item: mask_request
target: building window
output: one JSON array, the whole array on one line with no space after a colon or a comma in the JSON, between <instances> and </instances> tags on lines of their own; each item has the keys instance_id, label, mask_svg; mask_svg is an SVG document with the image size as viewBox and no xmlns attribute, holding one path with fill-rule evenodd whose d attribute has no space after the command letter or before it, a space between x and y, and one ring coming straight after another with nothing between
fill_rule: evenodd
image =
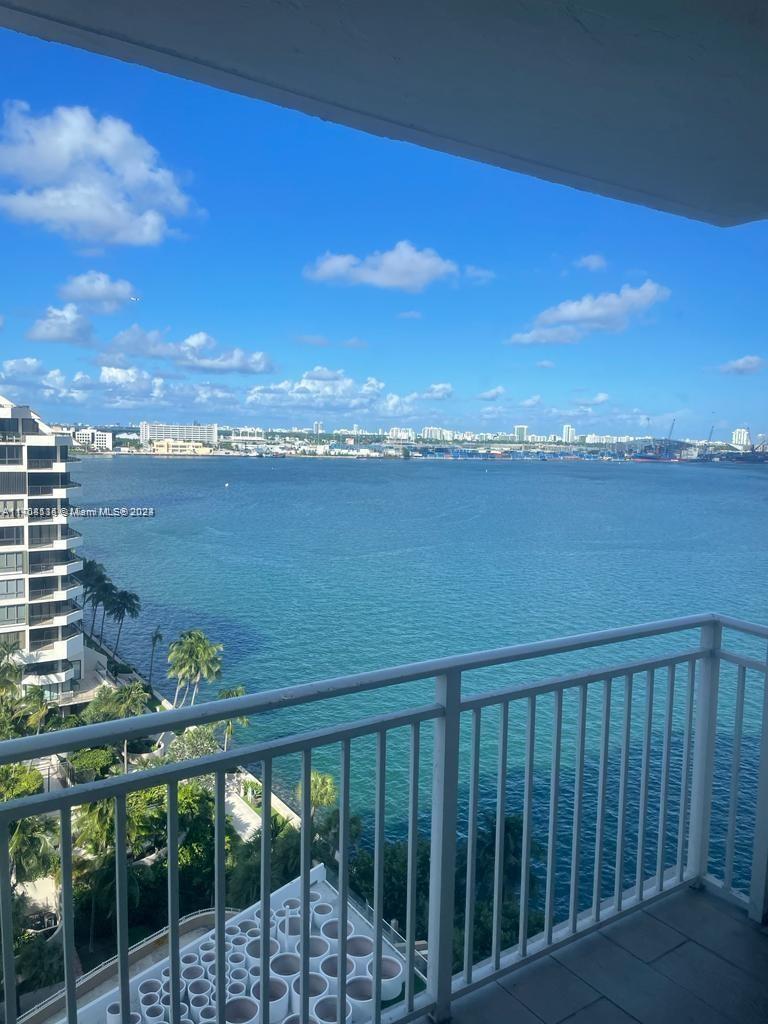
<instances>
[{"instance_id":1,"label":"building window","mask_svg":"<svg viewBox=\"0 0 768 1024\"><path fill-rule=\"evenodd\" d=\"M0 574L9 574L23 572L24 558L24 553L20 552L4 553L0 552Z\"/></svg>"},{"instance_id":2,"label":"building window","mask_svg":"<svg viewBox=\"0 0 768 1024\"><path fill-rule=\"evenodd\" d=\"M0 499L0 520L11 518L21 518L24 514L24 501L19 499Z\"/></svg>"},{"instance_id":3,"label":"building window","mask_svg":"<svg viewBox=\"0 0 768 1024\"><path fill-rule=\"evenodd\" d=\"M24 473L4 472L0 472L0 493L16 495L26 493L26 476Z\"/></svg>"},{"instance_id":4,"label":"building window","mask_svg":"<svg viewBox=\"0 0 768 1024\"><path fill-rule=\"evenodd\" d=\"M9 580L0 580L0 599L12 597L24 597L24 579L11 579Z\"/></svg>"},{"instance_id":5,"label":"building window","mask_svg":"<svg viewBox=\"0 0 768 1024\"><path fill-rule=\"evenodd\" d=\"M71 662L73 669L73 681L79 681L82 677L82 666L80 660L76 660Z\"/></svg>"},{"instance_id":6,"label":"building window","mask_svg":"<svg viewBox=\"0 0 768 1024\"><path fill-rule=\"evenodd\" d=\"M21 545L24 543L23 534L23 527L0 527L0 546L6 546Z\"/></svg>"},{"instance_id":7,"label":"building window","mask_svg":"<svg viewBox=\"0 0 768 1024\"><path fill-rule=\"evenodd\" d=\"M22 449L21 445L8 445L0 444L0 465L22 465Z\"/></svg>"},{"instance_id":8,"label":"building window","mask_svg":"<svg viewBox=\"0 0 768 1024\"><path fill-rule=\"evenodd\" d=\"M25 607L24 603L19 605L0 606L0 626L5 625L12 625L23 624L25 621Z\"/></svg>"}]
</instances>

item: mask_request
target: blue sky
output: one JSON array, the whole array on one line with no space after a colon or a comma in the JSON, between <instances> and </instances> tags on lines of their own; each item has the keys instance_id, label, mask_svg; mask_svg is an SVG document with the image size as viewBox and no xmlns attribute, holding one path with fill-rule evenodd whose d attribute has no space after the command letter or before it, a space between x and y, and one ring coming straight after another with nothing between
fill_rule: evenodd
<instances>
[{"instance_id":1,"label":"blue sky","mask_svg":"<svg viewBox=\"0 0 768 1024\"><path fill-rule=\"evenodd\" d=\"M718 229L361 133L144 69L3 31L0 35L0 98L6 103L0 134L0 392L29 403L51 420L124 423L145 418L281 425L440 425L493 432L523 422L542 434L571 421L578 430L619 433L665 433L676 416L676 436L727 436L737 425L768 432L768 355L764 307L768 225Z\"/></svg>"}]
</instances>

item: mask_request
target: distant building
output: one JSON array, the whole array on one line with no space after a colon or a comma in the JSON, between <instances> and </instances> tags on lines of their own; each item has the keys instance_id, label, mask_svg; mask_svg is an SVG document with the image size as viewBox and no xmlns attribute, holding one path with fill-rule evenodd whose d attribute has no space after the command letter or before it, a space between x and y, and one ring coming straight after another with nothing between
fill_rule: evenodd
<instances>
[{"instance_id":1,"label":"distant building","mask_svg":"<svg viewBox=\"0 0 768 1024\"><path fill-rule=\"evenodd\" d=\"M388 436L390 440L401 441L415 441L416 437L414 429L409 428L393 427L388 430Z\"/></svg>"},{"instance_id":2,"label":"distant building","mask_svg":"<svg viewBox=\"0 0 768 1024\"><path fill-rule=\"evenodd\" d=\"M733 445L742 448L747 448L750 444L750 434L748 428L738 428L732 432L732 441Z\"/></svg>"},{"instance_id":3,"label":"distant building","mask_svg":"<svg viewBox=\"0 0 768 1024\"><path fill-rule=\"evenodd\" d=\"M218 424L174 424L152 423L141 421L140 426L140 440L142 444L163 440L197 442L202 444L214 446L218 443Z\"/></svg>"},{"instance_id":4,"label":"distant building","mask_svg":"<svg viewBox=\"0 0 768 1024\"><path fill-rule=\"evenodd\" d=\"M562 431L562 441L565 443L570 444L574 443L576 436L574 427L569 424L564 424Z\"/></svg>"},{"instance_id":5,"label":"distant building","mask_svg":"<svg viewBox=\"0 0 768 1024\"><path fill-rule=\"evenodd\" d=\"M20 667L22 688L41 687L46 700L57 702L72 696L83 674L84 647L82 629L83 586L77 574L84 565L75 548L81 535L67 525L73 487L79 486L70 479L68 463L71 434L52 430L30 409L0 396L0 571L0 642L19 645L13 657Z\"/></svg>"},{"instance_id":6,"label":"distant building","mask_svg":"<svg viewBox=\"0 0 768 1024\"><path fill-rule=\"evenodd\" d=\"M437 427L424 427L421 432L421 437L425 440L449 442L454 441L454 432L445 428Z\"/></svg>"},{"instance_id":7,"label":"distant building","mask_svg":"<svg viewBox=\"0 0 768 1024\"><path fill-rule=\"evenodd\" d=\"M210 447L194 441L178 441L170 439L162 439L151 442L152 452L157 455L176 456L194 456L209 455L213 453Z\"/></svg>"},{"instance_id":8,"label":"distant building","mask_svg":"<svg viewBox=\"0 0 768 1024\"><path fill-rule=\"evenodd\" d=\"M313 425L313 433L317 436L325 433L324 425L322 421L315 421Z\"/></svg>"},{"instance_id":9,"label":"distant building","mask_svg":"<svg viewBox=\"0 0 768 1024\"><path fill-rule=\"evenodd\" d=\"M79 447L86 448L97 451L111 451L113 448L113 436L111 432L101 431L91 428L83 428L74 431L73 435L75 444Z\"/></svg>"},{"instance_id":10,"label":"distant building","mask_svg":"<svg viewBox=\"0 0 768 1024\"><path fill-rule=\"evenodd\" d=\"M528 439L528 425L514 425L514 437L516 442L525 443Z\"/></svg>"}]
</instances>

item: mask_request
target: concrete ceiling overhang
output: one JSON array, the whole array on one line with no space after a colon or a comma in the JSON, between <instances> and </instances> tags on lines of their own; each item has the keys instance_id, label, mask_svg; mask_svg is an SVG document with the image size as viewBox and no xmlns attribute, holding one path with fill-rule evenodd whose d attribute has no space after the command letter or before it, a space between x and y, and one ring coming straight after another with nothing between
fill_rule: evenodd
<instances>
[{"instance_id":1,"label":"concrete ceiling overhang","mask_svg":"<svg viewBox=\"0 0 768 1024\"><path fill-rule=\"evenodd\" d=\"M759 0L385 0L0 0L0 25L296 109L375 134L411 142L597 193L724 226L768 217L768 4Z\"/></svg>"}]
</instances>

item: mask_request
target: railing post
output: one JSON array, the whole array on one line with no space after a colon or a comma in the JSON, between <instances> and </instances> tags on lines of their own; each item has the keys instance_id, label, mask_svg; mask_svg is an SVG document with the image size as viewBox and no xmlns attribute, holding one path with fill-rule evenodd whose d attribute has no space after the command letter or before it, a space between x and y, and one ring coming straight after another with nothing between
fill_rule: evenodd
<instances>
[{"instance_id":1,"label":"railing post","mask_svg":"<svg viewBox=\"0 0 768 1024\"><path fill-rule=\"evenodd\" d=\"M722 627L719 621L711 621L701 627L701 647L707 652L702 658L700 677L695 698L695 715L691 802L688 839L687 875L695 880L701 880L707 872L709 848L711 807L716 733Z\"/></svg>"},{"instance_id":2,"label":"railing post","mask_svg":"<svg viewBox=\"0 0 768 1024\"><path fill-rule=\"evenodd\" d=\"M761 924L768 924L768 814L765 810L768 805L768 654L766 660L766 673L763 679L763 691L762 714L756 805L757 810L755 823L749 905L749 917Z\"/></svg>"},{"instance_id":3,"label":"railing post","mask_svg":"<svg viewBox=\"0 0 768 1024\"><path fill-rule=\"evenodd\" d=\"M450 671L435 679L435 702L444 706L444 715L435 721L434 737L428 937L428 988L435 1001L434 1022L440 1024L450 1019L453 960L455 878L461 674L457 671Z\"/></svg>"}]
</instances>

